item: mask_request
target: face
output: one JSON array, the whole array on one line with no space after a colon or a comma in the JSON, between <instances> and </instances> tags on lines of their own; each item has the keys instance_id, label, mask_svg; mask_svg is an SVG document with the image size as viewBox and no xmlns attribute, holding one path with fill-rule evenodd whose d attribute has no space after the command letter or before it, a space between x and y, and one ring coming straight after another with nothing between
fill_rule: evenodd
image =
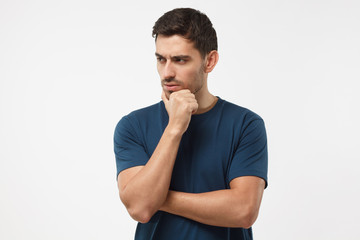
<instances>
[{"instance_id":1,"label":"face","mask_svg":"<svg viewBox=\"0 0 360 240\"><path fill-rule=\"evenodd\" d=\"M161 35L159 35L156 41L156 45L157 69L161 79L161 85L168 99L172 92L178 91L182 89L188 89L195 94L201 94L202 90L204 90L203 86L205 82L204 61L199 51L195 49L193 43L179 35L174 35L169 37Z\"/></svg>"}]
</instances>

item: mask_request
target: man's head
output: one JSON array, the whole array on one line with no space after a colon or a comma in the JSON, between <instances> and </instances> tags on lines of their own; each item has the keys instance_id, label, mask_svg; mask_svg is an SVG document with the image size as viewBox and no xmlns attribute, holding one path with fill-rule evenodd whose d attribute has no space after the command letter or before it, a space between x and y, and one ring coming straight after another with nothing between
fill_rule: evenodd
<instances>
[{"instance_id":1,"label":"man's head","mask_svg":"<svg viewBox=\"0 0 360 240\"><path fill-rule=\"evenodd\" d=\"M216 64L218 59L217 46L217 40L216 33L208 17L197 10L186 8L176 9L166 13L158 19L153 28L153 35L156 41L156 56L158 60L157 68L162 81L161 84L168 98L172 92L184 89L188 89L198 97L209 95L207 87L207 74L212 71Z\"/></svg>"},{"instance_id":2,"label":"man's head","mask_svg":"<svg viewBox=\"0 0 360 240\"><path fill-rule=\"evenodd\" d=\"M194 9L188 8L178 8L173 10L166 13L157 20L153 28L152 34L155 39L156 40L159 35L167 36L178 35L182 36L187 39L194 43L194 47L198 50L203 58L210 52L213 50L218 50L216 30L213 27L211 22L207 16L199 11Z\"/></svg>"}]
</instances>

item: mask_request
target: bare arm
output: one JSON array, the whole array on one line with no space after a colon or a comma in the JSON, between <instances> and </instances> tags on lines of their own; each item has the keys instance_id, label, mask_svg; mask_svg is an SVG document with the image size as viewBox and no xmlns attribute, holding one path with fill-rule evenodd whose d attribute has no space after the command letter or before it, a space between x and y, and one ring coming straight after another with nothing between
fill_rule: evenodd
<instances>
[{"instance_id":1,"label":"bare arm","mask_svg":"<svg viewBox=\"0 0 360 240\"><path fill-rule=\"evenodd\" d=\"M245 176L233 179L230 183L230 189L221 190L196 194L171 191L170 190L164 205L159 209L167 212L185 217L205 224L223 227L237 227L250 228L257 218L265 184L264 180L260 178L252 176Z\"/></svg>"},{"instance_id":2,"label":"bare arm","mask_svg":"<svg viewBox=\"0 0 360 240\"><path fill-rule=\"evenodd\" d=\"M182 135L186 130L190 121L192 113L197 110L198 105L193 94L188 90L182 90L172 94L169 101L163 92L162 98L169 115L169 123L164 132L156 148L151 157L145 166L140 166L127 169L121 172L118 177L118 185L120 197L131 216L136 220L143 223L148 222L153 215L162 205L166 199L169 189L173 167Z\"/></svg>"}]
</instances>

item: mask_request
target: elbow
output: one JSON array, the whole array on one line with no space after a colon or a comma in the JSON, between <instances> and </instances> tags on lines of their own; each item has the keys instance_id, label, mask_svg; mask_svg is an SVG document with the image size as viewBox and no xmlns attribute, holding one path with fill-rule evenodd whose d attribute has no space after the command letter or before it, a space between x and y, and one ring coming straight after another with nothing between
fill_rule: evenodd
<instances>
[{"instance_id":1,"label":"elbow","mask_svg":"<svg viewBox=\"0 0 360 240\"><path fill-rule=\"evenodd\" d=\"M134 220L139 222L141 223L145 223L149 222L155 212L150 208L145 206L141 206L144 204L138 203L137 203L126 198L125 194L120 194L120 198L122 202L126 208L129 214Z\"/></svg>"},{"instance_id":2,"label":"elbow","mask_svg":"<svg viewBox=\"0 0 360 240\"><path fill-rule=\"evenodd\" d=\"M253 208L249 208L244 211L244 208L241 213L238 213L235 222L236 220L236 227L240 227L246 229L250 228L255 222L257 218L258 214L258 210L254 210Z\"/></svg>"},{"instance_id":3,"label":"elbow","mask_svg":"<svg viewBox=\"0 0 360 240\"><path fill-rule=\"evenodd\" d=\"M244 219L243 220L240 227L246 229L248 229L252 227L252 226L255 222L256 218L255 219L251 217L248 217Z\"/></svg>"},{"instance_id":4,"label":"elbow","mask_svg":"<svg viewBox=\"0 0 360 240\"><path fill-rule=\"evenodd\" d=\"M138 209L129 208L127 209L129 213L129 214L134 220L144 224L144 223L148 223L152 217L153 214L150 211Z\"/></svg>"}]
</instances>

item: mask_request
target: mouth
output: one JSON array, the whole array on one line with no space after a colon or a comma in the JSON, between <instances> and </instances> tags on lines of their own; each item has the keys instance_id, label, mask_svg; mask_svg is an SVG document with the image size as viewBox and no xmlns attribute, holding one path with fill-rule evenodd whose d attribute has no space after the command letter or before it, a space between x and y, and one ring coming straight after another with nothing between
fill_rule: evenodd
<instances>
[{"instance_id":1,"label":"mouth","mask_svg":"<svg viewBox=\"0 0 360 240\"><path fill-rule=\"evenodd\" d=\"M164 89L170 92L172 92L177 91L181 89L180 85L172 84L165 84L164 87Z\"/></svg>"}]
</instances>

